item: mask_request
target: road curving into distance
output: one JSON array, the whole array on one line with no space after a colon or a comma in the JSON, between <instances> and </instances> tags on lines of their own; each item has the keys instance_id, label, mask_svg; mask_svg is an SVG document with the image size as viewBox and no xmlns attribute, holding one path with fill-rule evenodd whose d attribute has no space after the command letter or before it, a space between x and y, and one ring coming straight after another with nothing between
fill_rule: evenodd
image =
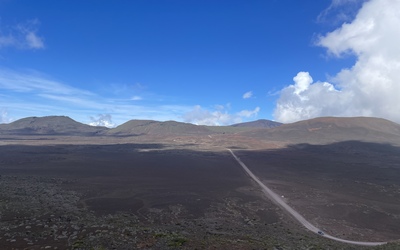
<instances>
[{"instance_id":1,"label":"road curving into distance","mask_svg":"<svg viewBox=\"0 0 400 250\"><path fill-rule=\"evenodd\" d=\"M260 181L258 177L253 174L245 164L241 161L239 157L237 157L231 149L228 149L234 158L241 166L245 171L262 189L266 196L274 202L280 207L291 215L305 227L312 232L317 234L323 237L331 239L337 241L350 244L364 246L376 246L385 244L388 242L373 242L353 241L339 238L323 233L322 236L319 232L323 231L319 229L306 220L306 219L295 210L286 203L283 199L264 184Z\"/></svg>"}]
</instances>

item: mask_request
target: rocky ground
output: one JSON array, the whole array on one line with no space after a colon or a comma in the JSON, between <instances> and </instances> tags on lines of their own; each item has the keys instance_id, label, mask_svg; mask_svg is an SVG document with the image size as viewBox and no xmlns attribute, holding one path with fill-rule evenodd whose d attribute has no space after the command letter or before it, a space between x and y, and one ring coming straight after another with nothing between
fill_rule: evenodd
<instances>
[{"instance_id":1,"label":"rocky ground","mask_svg":"<svg viewBox=\"0 0 400 250\"><path fill-rule=\"evenodd\" d=\"M266 198L256 185L244 174L227 152L212 152L188 150L162 150L161 145L66 145L58 144L54 146L0 146L0 249L364 249L359 247L334 242L307 231ZM393 243L380 247L366 249L399 249L399 244Z\"/></svg>"},{"instance_id":2,"label":"rocky ground","mask_svg":"<svg viewBox=\"0 0 400 250\"><path fill-rule=\"evenodd\" d=\"M176 249L180 248L185 249L360 249L356 247L332 242L313 235L305 231L273 205L262 199L258 200L246 200L230 197L220 201L212 203L205 211L203 216L197 217L191 216L183 205L177 204L164 207L146 209L140 213L118 212L100 215L79 205L81 194L64 188L73 181L65 179L28 176L16 176L2 175L0 185L0 243L1 249ZM378 249L397 249L388 246Z\"/></svg>"}]
</instances>

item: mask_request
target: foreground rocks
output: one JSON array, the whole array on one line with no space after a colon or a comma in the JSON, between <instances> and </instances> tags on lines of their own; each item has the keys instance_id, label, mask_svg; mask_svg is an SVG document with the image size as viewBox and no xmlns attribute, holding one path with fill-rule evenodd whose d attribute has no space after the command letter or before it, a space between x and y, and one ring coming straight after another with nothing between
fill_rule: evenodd
<instances>
[{"instance_id":1,"label":"foreground rocks","mask_svg":"<svg viewBox=\"0 0 400 250\"><path fill-rule=\"evenodd\" d=\"M15 176L2 175L0 181L0 249L174 249L178 248L193 249L296 249L307 249L318 246L329 246L334 247L337 243L327 242L323 239L314 238L298 226L289 228L285 221L285 215L280 214L278 209L273 206L265 207L265 201L245 201L239 198L228 198L218 203L212 203L204 212L203 216L197 217L189 214L185 207L179 204L158 208L149 208L136 214L117 211L111 214L98 215L81 205L82 194L66 188L73 180L32 176ZM344 246L339 244L339 248Z\"/></svg>"}]
</instances>

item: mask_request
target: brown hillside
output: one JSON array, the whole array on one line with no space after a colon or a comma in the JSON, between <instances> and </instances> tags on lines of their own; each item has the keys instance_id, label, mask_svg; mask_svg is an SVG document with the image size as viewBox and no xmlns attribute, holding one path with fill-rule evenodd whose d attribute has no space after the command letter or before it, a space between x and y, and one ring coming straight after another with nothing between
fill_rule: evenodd
<instances>
[{"instance_id":1,"label":"brown hillside","mask_svg":"<svg viewBox=\"0 0 400 250\"><path fill-rule=\"evenodd\" d=\"M95 135L102 132L108 129L104 127L97 127L84 124L77 122L69 117L63 116L48 116L44 117L30 117L24 118L8 124L0 124L0 134L17 135Z\"/></svg>"},{"instance_id":2,"label":"brown hillside","mask_svg":"<svg viewBox=\"0 0 400 250\"><path fill-rule=\"evenodd\" d=\"M259 128L272 128L277 127L282 125L282 123L277 122L269 120L263 119L259 119L259 120L248 122L239 123L231 125L233 127L242 127Z\"/></svg>"},{"instance_id":3,"label":"brown hillside","mask_svg":"<svg viewBox=\"0 0 400 250\"><path fill-rule=\"evenodd\" d=\"M199 135L203 135L210 134L214 133L205 126L200 126L187 123L178 122L174 121L170 121L162 122L150 120L131 120L117 127L110 130L105 134L110 135L125 136L140 135Z\"/></svg>"},{"instance_id":4,"label":"brown hillside","mask_svg":"<svg viewBox=\"0 0 400 250\"><path fill-rule=\"evenodd\" d=\"M400 125L396 123L380 118L364 117L322 117L301 121L289 124L285 124L276 128L266 130L264 129L260 129L248 132L243 132L242 135L271 140L284 141L295 143L307 143L320 144L352 140L375 142L384 142L400 144Z\"/></svg>"}]
</instances>

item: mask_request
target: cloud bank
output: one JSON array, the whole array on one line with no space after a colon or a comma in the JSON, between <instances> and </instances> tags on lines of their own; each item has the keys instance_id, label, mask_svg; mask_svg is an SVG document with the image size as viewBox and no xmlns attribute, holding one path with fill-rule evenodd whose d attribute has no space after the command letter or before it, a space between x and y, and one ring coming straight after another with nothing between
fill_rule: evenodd
<instances>
[{"instance_id":1,"label":"cloud bank","mask_svg":"<svg viewBox=\"0 0 400 250\"><path fill-rule=\"evenodd\" d=\"M361 8L352 22L344 24L336 30L319 37L317 45L327 48L328 55L339 58L348 55L355 55L357 60L355 64L350 68L343 69L331 79L332 84L327 82L314 82L308 72L300 72L294 79L294 84L282 89L274 113L274 118L278 121L287 123L319 116L372 116L386 118L400 123L400 105L398 99L400 95L400 1L378 0L372 0L365 3Z\"/></svg>"},{"instance_id":2,"label":"cloud bank","mask_svg":"<svg viewBox=\"0 0 400 250\"><path fill-rule=\"evenodd\" d=\"M209 126L215 125L219 126L220 125L229 125L242 122L244 118L256 117L261 108L257 107L253 110L243 110L239 112L232 114L228 112L226 107L219 105L213 110L208 110L203 108L199 105L196 105L191 111L186 113L183 117L183 121L199 125L211 125Z\"/></svg>"}]
</instances>

